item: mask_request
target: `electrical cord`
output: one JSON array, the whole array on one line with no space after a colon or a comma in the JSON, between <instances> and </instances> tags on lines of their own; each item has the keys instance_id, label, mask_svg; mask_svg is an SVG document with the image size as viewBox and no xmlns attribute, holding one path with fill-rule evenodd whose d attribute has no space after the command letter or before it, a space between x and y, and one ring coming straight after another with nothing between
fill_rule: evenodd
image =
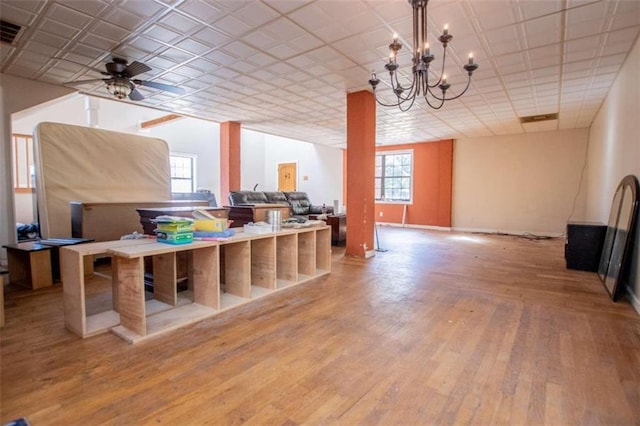
<instances>
[{"instance_id":1,"label":"electrical cord","mask_svg":"<svg viewBox=\"0 0 640 426\"><path fill-rule=\"evenodd\" d=\"M586 169L590 144L590 131L587 135L587 144L584 157L582 168L580 175L580 179L578 185L578 187L573 200L572 210L567 219L567 222L569 222L573 216L575 212L576 205L583 183L584 178L584 174Z\"/></svg>"}]
</instances>

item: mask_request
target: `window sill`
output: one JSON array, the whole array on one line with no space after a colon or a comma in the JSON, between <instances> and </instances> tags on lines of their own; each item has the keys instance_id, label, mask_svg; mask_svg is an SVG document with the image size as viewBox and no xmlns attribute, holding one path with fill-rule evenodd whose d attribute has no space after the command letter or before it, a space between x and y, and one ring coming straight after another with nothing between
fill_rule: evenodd
<instances>
[{"instance_id":1,"label":"window sill","mask_svg":"<svg viewBox=\"0 0 640 426\"><path fill-rule=\"evenodd\" d=\"M376 199L375 204L392 204L407 205L411 205L413 204L412 200L402 201L393 201L381 200L377 200Z\"/></svg>"},{"instance_id":2,"label":"window sill","mask_svg":"<svg viewBox=\"0 0 640 426\"><path fill-rule=\"evenodd\" d=\"M22 193L26 194L35 193L35 188L14 188L14 193Z\"/></svg>"}]
</instances>

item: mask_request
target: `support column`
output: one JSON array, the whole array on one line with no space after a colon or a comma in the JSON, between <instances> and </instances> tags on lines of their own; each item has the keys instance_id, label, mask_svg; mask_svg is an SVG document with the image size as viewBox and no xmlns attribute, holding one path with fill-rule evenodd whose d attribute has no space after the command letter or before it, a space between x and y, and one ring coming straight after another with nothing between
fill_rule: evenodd
<instances>
[{"instance_id":1,"label":"support column","mask_svg":"<svg viewBox=\"0 0 640 426\"><path fill-rule=\"evenodd\" d=\"M228 195L230 191L240 190L241 180L240 157L241 159L240 143L241 125L237 122L223 122L220 126L220 188L221 192L220 196L221 204L225 206Z\"/></svg>"},{"instance_id":2,"label":"support column","mask_svg":"<svg viewBox=\"0 0 640 426\"><path fill-rule=\"evenodd\" d=\"M347 189L346 193L347 215L347 232L346 255L364 258L374 256L375 185L374 187L375 171L376 106L373 94L367 91L360 91L353 93L347 94Z\"/></svg>"},{"instance_id":3,"label":"support column","mask_svg":"<svg viewBox=\"0 0 640 426\"><path fill-rule=\"evenodd\" d=\"M87 116L87 126L90 127L95 128L99 127L99 114L100 102L98 98L86 96L85 99L85 108Z\"/></svg>"}]
</instances>

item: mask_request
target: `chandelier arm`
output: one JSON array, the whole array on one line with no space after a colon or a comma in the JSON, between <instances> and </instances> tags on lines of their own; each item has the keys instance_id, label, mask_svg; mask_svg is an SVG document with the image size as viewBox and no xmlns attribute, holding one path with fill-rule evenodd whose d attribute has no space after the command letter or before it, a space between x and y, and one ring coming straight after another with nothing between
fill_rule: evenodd
<instances>
[{"instance_id":1,"label":"chandelier arm","mask_svg":"<svg viewBox=\"0 0 640 426\"><path fill-rule=\"evenodd\" d=\"M467 84L465 88L462 92L455 96L449 98L445 97L440 97L436 95L430 90L429 91L432 97L443 102L446 101L454 100L460 98L467 91L470 86L471 78L469 75L468 79Z\"/></svg>"},{"instance_id":2,"label":"chandelier arm","mask_svg":"<svg viewBox=\"0 0 640 426\"><path fill-rule=\"evenodd\" d=\"M438 86L442 82L442 78L444 74L446 59L447 46L444 46L443 51L442 67L441 70L438 81L428 87L434 88Z\"/></svg>"},{"instance_id":3,"label":"chandelier arm","mask_svg":"<svg viewBox=\"0 0 640 426\"><path fill-rule=\"evenodd\" d=\"M436 106L436 105L431 103L427 94L424 95L424 98L429 107L436 110L441 109L444 104L444 99L440 99L433 95L433 94L430 90L429 92L433 98L440 100L440 104Z\"/></svg>"},{"instance_id":4,"label":"chandelier arm","mask_svg":"<svg viewBox=\"0 0 640 426\"><path fill-rule=\"evenodd\" d=\"M382 101L378 98L375 88L373 90L374 97L377 103L382 106L387 107L397 107L401 110L403 110L401 106L407 102L407 101L411 99L412 101L416 98L415 97L411 98L402 98L396 95L398 100L396 103L392 103L388 104ZM393 80L392 82L392 91L393 89ZM413 102L410 104L413 105Z\"/></svg>"},{"instance_id":5,"label":"chandelier arm","mask_svg":"<svg viewBox=\"0 0 640 426\"><path fill-rule=\"evenodd\" d=\"M375 99L378 104L385 107L400 107L401 103L388 104L383 102L380 100L379 99L375 91L375 90L373 91L374 97Z\"/></svg>"},{"instance_id":6,"label":"chandelier arm","mask_svg":"<svg viewBox=\"0 0 640 426\"><path fill-rule=\"evenodd\" d=\"M428 91L429 87L428 80L428 70L427 70L422 77L421 86L422 84L422 91L424 95L426 95Z\"/></svg>"},{"instance_id":7,"label":"chandelier arm","mask_svg":"<svg viewBox=\"0 0 640 426\"><path fill-rule=\"evenodd\" d=\"M407 102L404 102L398 106L401 112L405 112L412 108L416 98L416 96L412 96L414 97L410 98L410 104L405 108L403 108L403 105Z\"/></svg>"},{"instance_id":8,"label":"chandelier arm","mask_svg":"<svg viewBox=\"0 0 640 426\"><path fill-rule=\"evenodd\" d=\"M417 88L419 83L419 79L416 78L416 75L413 75L411 85L408 90L408 94L405 97L406 100L410 99L414 100L417 94Z\"/></svg>"},{"instance_id":9,"label":"chandelier arm","mask_svg":"<svg viewBox=\"0 0 640 426\"><path fill-rule=\"evenodd\" d=\"M453 100L460 98L463 94L464 95L470 86L471 78L471 76L469 76L467 84L465 88L462 92L455 96L450 98L445 98L446 101Z\"/></svg>"},{"instance_id":10,"label":"chandelier arm","mask_svg":"<svg viewBox=\"0 0 640 426\"><path fill-rule=\"evenodd\" d=\"M400 87L404 90L399 94L394 90L394 94L396 94L399 103L403 103L415 97L414 91L416 80L414 75L408 94L404 96L401 94L408 89L404 89L400 84L397 78L397 72L395 75L395 86L394 85L393 76L391 82L393 90L395 87Z\"/></svg>"},{"instance_id":11,"label":"chandelier arm","mask_svg":"<svg viewBox=\"0 0 640 426\"><path fill-rule=\"evenodd\" d=\"M431 90L433 88L429 86L428 91L429 94L434 98L438 100L443 100Z\"/></svg>"}]
</instances>

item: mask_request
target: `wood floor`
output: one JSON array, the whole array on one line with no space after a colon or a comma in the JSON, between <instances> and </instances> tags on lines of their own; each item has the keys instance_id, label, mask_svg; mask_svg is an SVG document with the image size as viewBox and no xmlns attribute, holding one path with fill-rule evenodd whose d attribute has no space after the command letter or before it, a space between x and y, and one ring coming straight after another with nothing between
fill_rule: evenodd
<instances>
[{"instance_id":1,"label":"wood floor","mask_svg":"<svg viewBox=\"0 0 640 426\"><path fill-rule=\"evenodd\" d=\"M559 425L592 424L621 425L640 424L640 317L627 302L612 304L595 273L565 270L562 239L534 241L511 237L385 228L380 230L380 245L387 250L366 261L343 257L343 249L334 249L333 271L329 276L283 291L156 339L131 346L111 333L82 340L64 329L61 286L30 292L6 288L6 326L1 332L1 422L24 416L34 425L155 424L199 425L204 424L460 424Z\"/></svg>"}]
</instances>

